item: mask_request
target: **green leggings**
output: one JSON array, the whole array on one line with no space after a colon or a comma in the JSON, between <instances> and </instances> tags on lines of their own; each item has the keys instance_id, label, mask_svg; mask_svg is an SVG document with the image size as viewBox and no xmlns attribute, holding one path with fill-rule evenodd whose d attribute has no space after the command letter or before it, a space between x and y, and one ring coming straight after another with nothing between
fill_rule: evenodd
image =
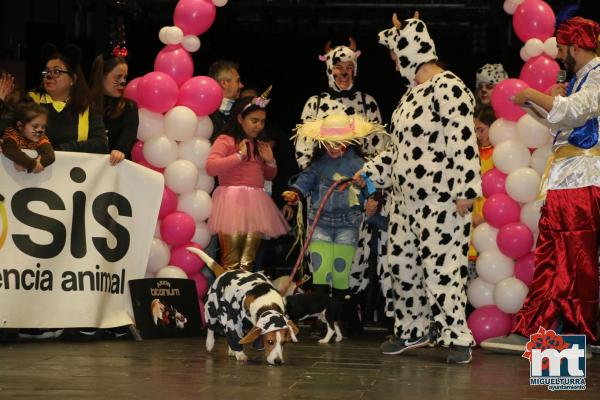
<instances>
[{"instance_id":1,"label":"green leggings","mask_svg":"<svg viewBox=\"0 0 600 400\"><path fill-rule=\"evenodd\" d=\"M345 244L338 244L330 242L320 241L312 241L309 247L313 272L313 284L320 285L330 285L335 289L349 289L349 281L354 255L356 250L356 246Z\"/></svg>"}]
</instances>

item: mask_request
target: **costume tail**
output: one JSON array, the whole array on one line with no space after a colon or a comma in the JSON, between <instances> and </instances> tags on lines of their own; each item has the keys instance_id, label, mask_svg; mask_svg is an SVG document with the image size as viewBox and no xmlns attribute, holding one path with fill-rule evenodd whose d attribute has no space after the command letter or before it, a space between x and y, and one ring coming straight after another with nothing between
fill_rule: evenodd
<instances>
[{"instance_id":1,"label":"costume tail","mask_svg":"<svg viewBox=\"0 0 600 400\"><path fill-rule=\"evenodd\" d=\"M195 254L205 262L206 264L217 277L227 271L224 268L208 255L203 251L197 248L193 247L187 247L186 249L190 252Z\"/></svg>"}]
</instances>

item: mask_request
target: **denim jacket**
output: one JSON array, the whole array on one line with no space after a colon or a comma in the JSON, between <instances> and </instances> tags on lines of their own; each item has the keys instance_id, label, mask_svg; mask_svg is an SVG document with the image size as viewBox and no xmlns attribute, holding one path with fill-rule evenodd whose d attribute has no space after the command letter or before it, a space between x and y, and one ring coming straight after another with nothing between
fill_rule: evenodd
<instances>
[{"instance_id":1,"label":"denim jacket","mask_svg":"<svg viewBox=\"0 0 600 400\"><path fill-rule=\"evenodd\" d=\"M334 182L333 176L337 173L345 177L351 178L364 164L364 160L357 154L353 148L349 148L340 158L334 159L325 153L321 158L313 162L308 168L297 175L290 180L290 186L300 192L305 197L311 197L311 204L308 211L308 219L312 222L323 199L329 188ZM322 226L353 227L358 227L361 223L363 204L367 197L366 189L361 190L358 197L359 205L349 206L349 191L346 187L341 193L338 188L333 192L325 205L318 224Z\"/></svg>"}]
</instances>

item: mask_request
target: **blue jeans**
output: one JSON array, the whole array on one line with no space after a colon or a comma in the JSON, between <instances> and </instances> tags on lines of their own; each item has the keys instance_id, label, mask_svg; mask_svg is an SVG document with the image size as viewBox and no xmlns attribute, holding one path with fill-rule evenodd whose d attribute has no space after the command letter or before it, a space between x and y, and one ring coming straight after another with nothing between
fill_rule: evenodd
<instances>
[{"instance_id":1,"label":"blue jeans","mask_svg":"<svg viewBox=\"0 0 600 400\"><path fill-rule=\"evenodd\" d=\"M358 242L358 227L348 227L346 226L338 227L326 225L317 225L312 236L311 241L318 241L329 242L337 244L344 244L356 246Z\"/></svg>"}]
</instances>

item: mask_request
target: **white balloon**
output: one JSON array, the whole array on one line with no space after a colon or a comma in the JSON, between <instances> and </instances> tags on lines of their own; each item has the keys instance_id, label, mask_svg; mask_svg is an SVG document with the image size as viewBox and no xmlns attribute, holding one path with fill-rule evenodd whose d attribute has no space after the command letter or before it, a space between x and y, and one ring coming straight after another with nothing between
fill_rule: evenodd
<instances>
[{"instance_id":1,"label":"white balloon","mask_svg":"<svg viewBox=\"0 0 600 400\"><path fill-rule=\"evenodd\" d=\"M196 222L196 230L194 235L191 241L197 243L204 248L208 245L211 239L211 235L210 231L206 222Z\"/></svg>"},{"instance_id":2,"label":"white balloon","mask_svg":"<svg viewBox=\"0 0 600 400\"><path fill-rule=\"evenodd\" d=\"M529 166L530 160L530 153L527 147L518 141L516 140L508 140L499 144L495 147L492 155L494 166L503 173L508 174L517 169Z\"/></svg>"},{"instance_id":3,"label":"white balloon","mask_svg":"<svg viewBox=\"0 0 600 400\"><path fill-rule=\"evenodd\" d=\"M192 137L192 138L183 142L179 144L178 155L178 159L188 160L194 163L197 168L205 168L211 145L207 139L203 139L198 137Z\"/></svg>"},{"instance_id":4,"label":"white balloon","mask_svg":"<svg viewBox=\"0 0 600 400\"><path fill-rule=\"evenodd\" d=\"M139 121L137 135L138 139L145 142L152 139L163 135L164 129L164 123L162 114L153 112L148 110L144 108L140 108L138 112L139 116Z\"/></svg>"},{"instance_id":5,"label":"white balloon","mask_svg":"<svg viewBox=\"0 0 600 400\"><path fill-rule=\"evenodd\" d=\"M530 38L524 45L526 53L531 57L535 57L538 56L543 53L544 47L544 41L543 43L540 39L534 38Z\"/></svg>"},{"instance_id":6,"label":"white balloon","mask_svg":"<svg viewBox=\"0 0 600 400\"><path fill-rule=\"evenodd\" d=\"M539 231L539 220L541 216L540 203L537 201L531 201L523 206L520 213L520 221L528 227L535 236Z\"/></svg>"},{"instance_id":7,"label":"white balloon","mask_svg":"<svg viewBox=\"0 0 600 400\"><path fill-rule=\"evenodd\" d=\"M192 53L198 51L201 45L200 39L197 36L191 35L187 35L182 38L181 44L185 50Z\"/></svg>"},{"instance_id":8,"label":"white balloon","mask_svg":"<svg viewBox=\"0 0 600 400\"><path fill-rule=\"evenodd\" d=\"M177 157L177 152L178 150L177 143L163 135L149 140L149 141L144 142L143 149L143 154L145 159L154 166L163 168L169 165L175 161Z\"/></svg>"},{"instance_id":9,"label":"white balloon","mask_svg":"<svg viewBox=\"0 0 600 400\"><path fill-rule=\"evenodd\" d=\"M497 248L496 239L499 230L486 223L482 223L475 228L473 232L473 244L475 248L479 252L483 252L487 250Z\"/></svg>"},{"instance_id":10,"label":"white balloon","mask_svg":"<svg viewBox=\"0 0 600 400\"><path fill-rule=\"evenodd\" d=\"M514 273L514 261L500 252L500 250L496 248L497 249L489 249L479 254L476 263L476 270L479 277L490 284L495 284L513 275Z\"/></svg>"},{"instance_id":11,"label":"white balloon","mask_svg":"<svg viewBox=\"0 0 600 400\"><path fill-rule=\"evenodd\" d=\"M547 144L539 148L534 151L531 157L531 167L542 176L545 170L547 162L549 158L553 153L551 144Z\"/></svg>"},{"instance_id":12,"label":"white balloon","mask_svg":"<svg viewBox=\"0 0 600 400\"><path fill-rule=\"evenodd\" d=\"M168 44L175 45L181 43L181 42L183 38L183 32L180 27L175 26L171 26L173 27L169 27L165 36L166 40L167 40Z\"/></svg>"},{"instance_id":13,"label":"white balloon","mask_svg":"<svg viewBox=\"0 0 600 400\"><path fill-rule=\"evenodd\" d=\"M195 134L200 137L202 138L209 139L211 136L213 132L214 128L212 121L209 116L203 116L198 118L198 124L197 129Z\"/></svg>"},{"instance_id":14,"label":"white balloon","mask_svg":"<svg viewBox=\"0 0 600 400\"><path fill-rule=\"evenodd\" d=\"M514 277L510 277L503 280L496 285L494 289L494 302L499 309L506 313L511 314L517 313L521 308L528 292L528 287L520 280Z\"/></svg>"},{"instance_id":15,"label":"white balloon","mask_svg":"<svg viewBox=\"0 0 600 400\"><path fill-rule=\"evenodd\" d=\"M516 10L517 6L517 4L515 4L509 0L505 0L503 6L504 11L508 14L511 15L513 15Z\"/></svg>"},{"instance_id":16,"label":"white balloon","mask_svg":"<svg viewBox=\"0 0 600 400\"><path fill-rule=\"evenodd\" d=\"M163 268L167 266L170 258L170 251L168 245L158 238L154 238L151 245L149 258L147 265L147 272L156 273Z\"/></svg>"},{"instance_id":17,"label":"white balloon","mask_svg":"<svg viewBox=\"0 0 600 400\"><path fill-rule=\"evenodd\" d=\"M501 143L508 140L513 140L517 138L517 125L515 122L507 120L502 118L497 118L491 125L489 129L489 136L490 142L492 146L496 146Z\"/></svg>"},{"instance_id":18,"label":"white balloon","mask_svg":"<svg viewBox=\"0 0 600 400\"><path fill-rule=\"evenodd\" d=\"M199 190L202 190L208 193L211 193L215 185L215 181L214 177L210 176L207 174L205 169L199 169L198 174L198 178L197 183L195 188Z\"/></svg>"},{"instance_id":19,"label":"white balloon","mask_svg":"<svg viewBox=\"0 0 600 400\"><path fill-rule=\"evenodd\" d=\"M164 172L165 184L176 193L179 194L187 193L193 191L197 181L198 169L191 161L185 160L176 160L167 166Z\"/></svg>"},{"instance_id":20,"label":"white balloon","mask_svg":"<svg viewBox=\"0 0 600 400\"><path fill-rule=\"evenodd\" d=\"M196 130L198 120L196 114L190 108L183 106L175 106L165 114L164 120L165 130L165 135L171 139L177 141L184 141L192 138Z\"/></svg>"},{"instance_id":21,"label":"white balloon","mask_svg":"<svg viewBox=\"0 0 600 400\"><path fill-rule=\"evenodd\" d=\"M182 211L190 215L198 222L205 221L210 215L212 203L210 195L206 192L199 190L196 190L179 196L177 210Z\"/></svg>"},{"instance_id":22,"label":"white balloon","mask_svg":"<svg viewBox=\"0 0 600 400\"><path fill-rule=\"evenodd\" d=\"M519 53L521 59L526 62L531 56L528 54L526 49L524 45L520 50Z\"/></svg>"},{"instance_id":23,"label":"white balloon","mask_svg":"<svg viewBox=\"0 0 600 400\"><path fill-rule=\"evenodd\" d=\"M156 278L169 278L184 279L188 279L188 277L186 273L180 268L176 266L168 266L163 268L156 273Z\"/></svg>"},{"instance_id":24,"label":"white balloon","mask_svg":"<svg viewBox=\"0 0 600 400\"><path fill-rule=\"evenodd\" d=\"M547 144L551 136L549 128L537 121L531 116L528 114L524 114L519 120L516 125L517 135L518 139L527 147L536 149Z\"/></svg>"},{"instance_id":25,"label":"white balloon","mask_svg":"<svg viewBox=\"0 0 600 400\"><path fill-rule=\"evenodd\" d=\"M524 167L513 171L507 177L505 183L505 187L508 195L515 200L521 203L527 203L535 200L538 194L541 177L533 168Z\"/></svg>"},{"instance_id":26,"label":"white balloon","mask_svg":"<svg viewBox=\"0 0 600 400\"><path fill-rule=\"evenodd\" d=\"M218 7L222 7L226 5L228 2L228 0L212 0L213 4Z\"/></svg>"},{"instance_id":27,"label":"white balloon","mask_svg":"<svg viewBox=\"0 0 600 400\"><path fill-rule=\"evenodd\" d=\"M167 38L167 32L168 32L170 27L168 26L163 26L159 31L159 39L162 43L166 45L169 44Z\"/></svg>"},{"instance_id":28,"label":"white balloon","mask_svg":"<svg viewBox=\"0 0 600 400\"><path fill-rule=\"evenodd\" d=\"M487 305L494 305L493 292L494 294L494 285L484 281L480 278L477 278L472 281L467 289L467 297L470 303L473 307L478 308Z\"/></svg>"},{"instance_id":29,"label":"white balloon","mask_svg":"<svg viewBox=\"0 0 600 400\"><path fill-rule=\"evenodd\" d=\"M546 39L543 46L543 51L550 57L554 59L557 56L558 52L558 48L557 44L556 37L551 37L547 39Z\"/></svg>"}]
</instances>

